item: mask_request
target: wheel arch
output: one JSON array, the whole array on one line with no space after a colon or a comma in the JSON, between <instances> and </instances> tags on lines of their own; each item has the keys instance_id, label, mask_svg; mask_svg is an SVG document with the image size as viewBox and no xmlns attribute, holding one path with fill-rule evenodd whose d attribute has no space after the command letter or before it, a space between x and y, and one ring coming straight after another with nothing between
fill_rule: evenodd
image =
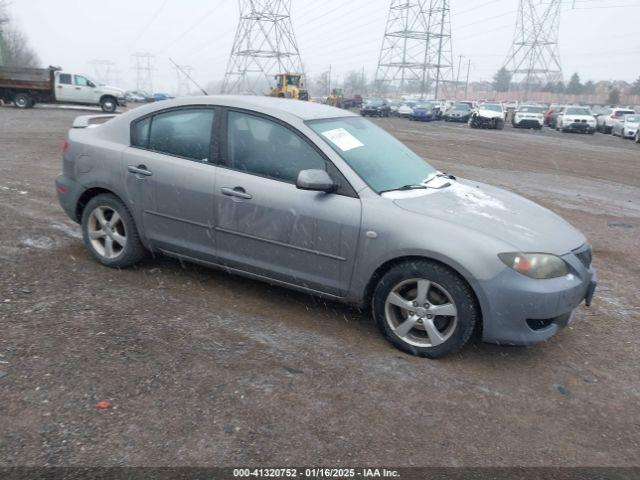
<instances>
[{"instance_id":1,"label":"wheel arch","mask_svg":"<svg viewBox=\"0 0 640 480\"><path fill-rule=\"evenodd\" d=\"M370 307L375 289L382 277L396 265L407 262L427 260L438 264L446 268L451 271L467 284L473 293L479 308L480 316L477 328L480 335L482 334L483 322L487 307L486 300L478 284L469 273L459 265L454 265L454 262L436 258L432 256L420 254L421 255L412 255L398 256L387 260L377 267L369 279L364 290L362 303L365 308Z\"/></svg>"},{"instance_id":2,"label":"wheel arch","mask_svg":"<svg viewBox=\"0 0 640 480\"><path fill-rule=\"evenodd\" d=\"M117 104L117 100L116 96L110 93L106 93L101 96L99 101L101 104L104 100L109 98L114 100Z\"/></svg>"},{"instance_id":3,"label":"wheel arch","mask_svg":"<svg viewBox=\"0 0 640 480\"><path fill-rule=\"evenodd\" d=\"M106 188L100 187L93 187L85 190L79 198L76 204L75 214L77 222L81 222L84 210L89 202L94 198L99 195L104 194L110 194L115 196L121 201L123 201L121 197L114 192Z\"/></svg>"}]
</instances>

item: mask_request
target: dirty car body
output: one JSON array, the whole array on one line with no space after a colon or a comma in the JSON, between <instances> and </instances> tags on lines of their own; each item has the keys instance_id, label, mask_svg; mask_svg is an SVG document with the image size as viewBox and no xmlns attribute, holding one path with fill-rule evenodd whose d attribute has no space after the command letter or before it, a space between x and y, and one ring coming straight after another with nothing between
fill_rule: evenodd
<instances>
[{"instance_id":1,"label":"dirty car body","mask_svg":"<svg viewBox=\"0 0 640 480\"><path fill-rule=\"evenodd\" d=\"M596 281L591 265L591 250L584 236L559 216L515 194L490 186L440 173L383 130L359 116L332 107L285 99L233 96L215 96L174 100L147 105L114 118L79 117L69 134L61 174L56 181L59 201L70 218L82 224L85 242L94 256L107 266L121 266L118 255L129 255L129 246L115 249L118 241L139 242L144 249L362 307L373 306L374 317L389 340L404 351L425 356L438 357L464 345L471 332L457 336L457 328L472 328L471 310L486 342L529 344L546 340L571 321L578 306L593 297ZM545 261L557 270L551 275Z\"/></svg>"}]
</instances>

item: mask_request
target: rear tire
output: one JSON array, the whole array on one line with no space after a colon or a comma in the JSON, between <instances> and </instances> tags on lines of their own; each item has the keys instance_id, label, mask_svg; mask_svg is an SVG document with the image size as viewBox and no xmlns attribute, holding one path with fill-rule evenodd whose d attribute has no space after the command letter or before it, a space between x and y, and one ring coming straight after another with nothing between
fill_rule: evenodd
<instances>
[{"instance_id":1,"label":"rear tire","mask_svg":"<svg viewBox=\"0 0 640 480\"><path fill-rule=\"evenodd\" d=\"M32 101L31 96L25 93L20 93L16 95L15 96L13 100L14 104L17 108L24 109L30 108L32 105Z\"/></svg>"},{"instance_id":2,"label":"rear tire","mask_svg":"<svg viewBox=\"0 0 640 480\"><path fill-rule=\"evenodd\" d=\"M457 274L442 264L428 260L418 260L399 264L389 270L378 283L372 301L373 315L379 328L387 340L402 351L418 356L432 358L439 358L457 351L467 343L480 319L480 311L475 295L467 283Z\"/></svg>"},{"instance_id":3,"label":"rear tire","mask_svg":"<svg viewBox=\"0 0 640 480\"><path fill-rule=\"evenodd\" d=\"M84 242L91 255L100 263L111 268L127 268L139 262L145 257L147 252L140 240L138 231L133 217L122 201L113 194L102 194L91 199L84 209L81 221Z\"/></svg>"}]
</instances>

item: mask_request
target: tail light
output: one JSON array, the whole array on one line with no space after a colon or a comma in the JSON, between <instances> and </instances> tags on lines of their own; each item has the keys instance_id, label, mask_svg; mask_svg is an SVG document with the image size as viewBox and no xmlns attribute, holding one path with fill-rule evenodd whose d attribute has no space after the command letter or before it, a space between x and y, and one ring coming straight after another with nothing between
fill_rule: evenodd
<instances>
[{"instance_id":1,"label":"tail light","mask_svg":"<svg viewBox=\"0 0 640 480\"><path fill-rule=\"evenodd\" d=\"M619 116L615 114L612 114L610 118L612 119L616 119L620 117Z\"/></svg>"},{"instance_id":2,"label":"tail light","mask_svg":"<svg viewBox=\"0 0 640 480\"><path fill-rule=\"evenodd\" d=\"M69 146L69 144L67 140L64 140L62 148L62 152L64 153L68 150Z\"/></svg>"}]
</instances>

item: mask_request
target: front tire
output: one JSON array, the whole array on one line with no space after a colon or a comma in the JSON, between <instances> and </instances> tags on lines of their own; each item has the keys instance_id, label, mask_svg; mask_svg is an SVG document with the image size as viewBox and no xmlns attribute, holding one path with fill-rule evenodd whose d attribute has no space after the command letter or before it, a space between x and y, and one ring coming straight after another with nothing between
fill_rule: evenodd
<instances>
[{"instance_id":1,"label":"front tire","mask_svg":"<svg viewBox=\"0 0 640 480\"><path fill-rule=\"evenodd\" d=\"M96 260L106 266L113 268L127 268L141 261L147 253L140 240L137 228L134 219L122 201L112 194L102 194L91 199L84 209L81 221L84 242L87 249Z\"/></svg>"},{"instance_id":2,"label":"front tire","mask_svg":"<svg viewBox=\"0 0 640 480\"><path fill-rule=\"evenodd\" d=\"M100 105L103 112L108 113L113 113L116 111L117 107L117 101L115 98L111 97L106 97L101 100Z\"/></svg>"},{"instance_id":3,"label":"front tire","mask_svg":"<svg viewBox=\"0 0 640 480\"><path fill-rule=\"evenodd\" d=\"M442 264L427 260L417 260L399 264L391 269L383 276L375 290L372 304L374 317L379 328L387 340L402 351L418 356L432 358L439 358L457 351L468 342L480 317L480 312L474 293L465 281L457 274Z\"/></svg>"}]
</instances>

